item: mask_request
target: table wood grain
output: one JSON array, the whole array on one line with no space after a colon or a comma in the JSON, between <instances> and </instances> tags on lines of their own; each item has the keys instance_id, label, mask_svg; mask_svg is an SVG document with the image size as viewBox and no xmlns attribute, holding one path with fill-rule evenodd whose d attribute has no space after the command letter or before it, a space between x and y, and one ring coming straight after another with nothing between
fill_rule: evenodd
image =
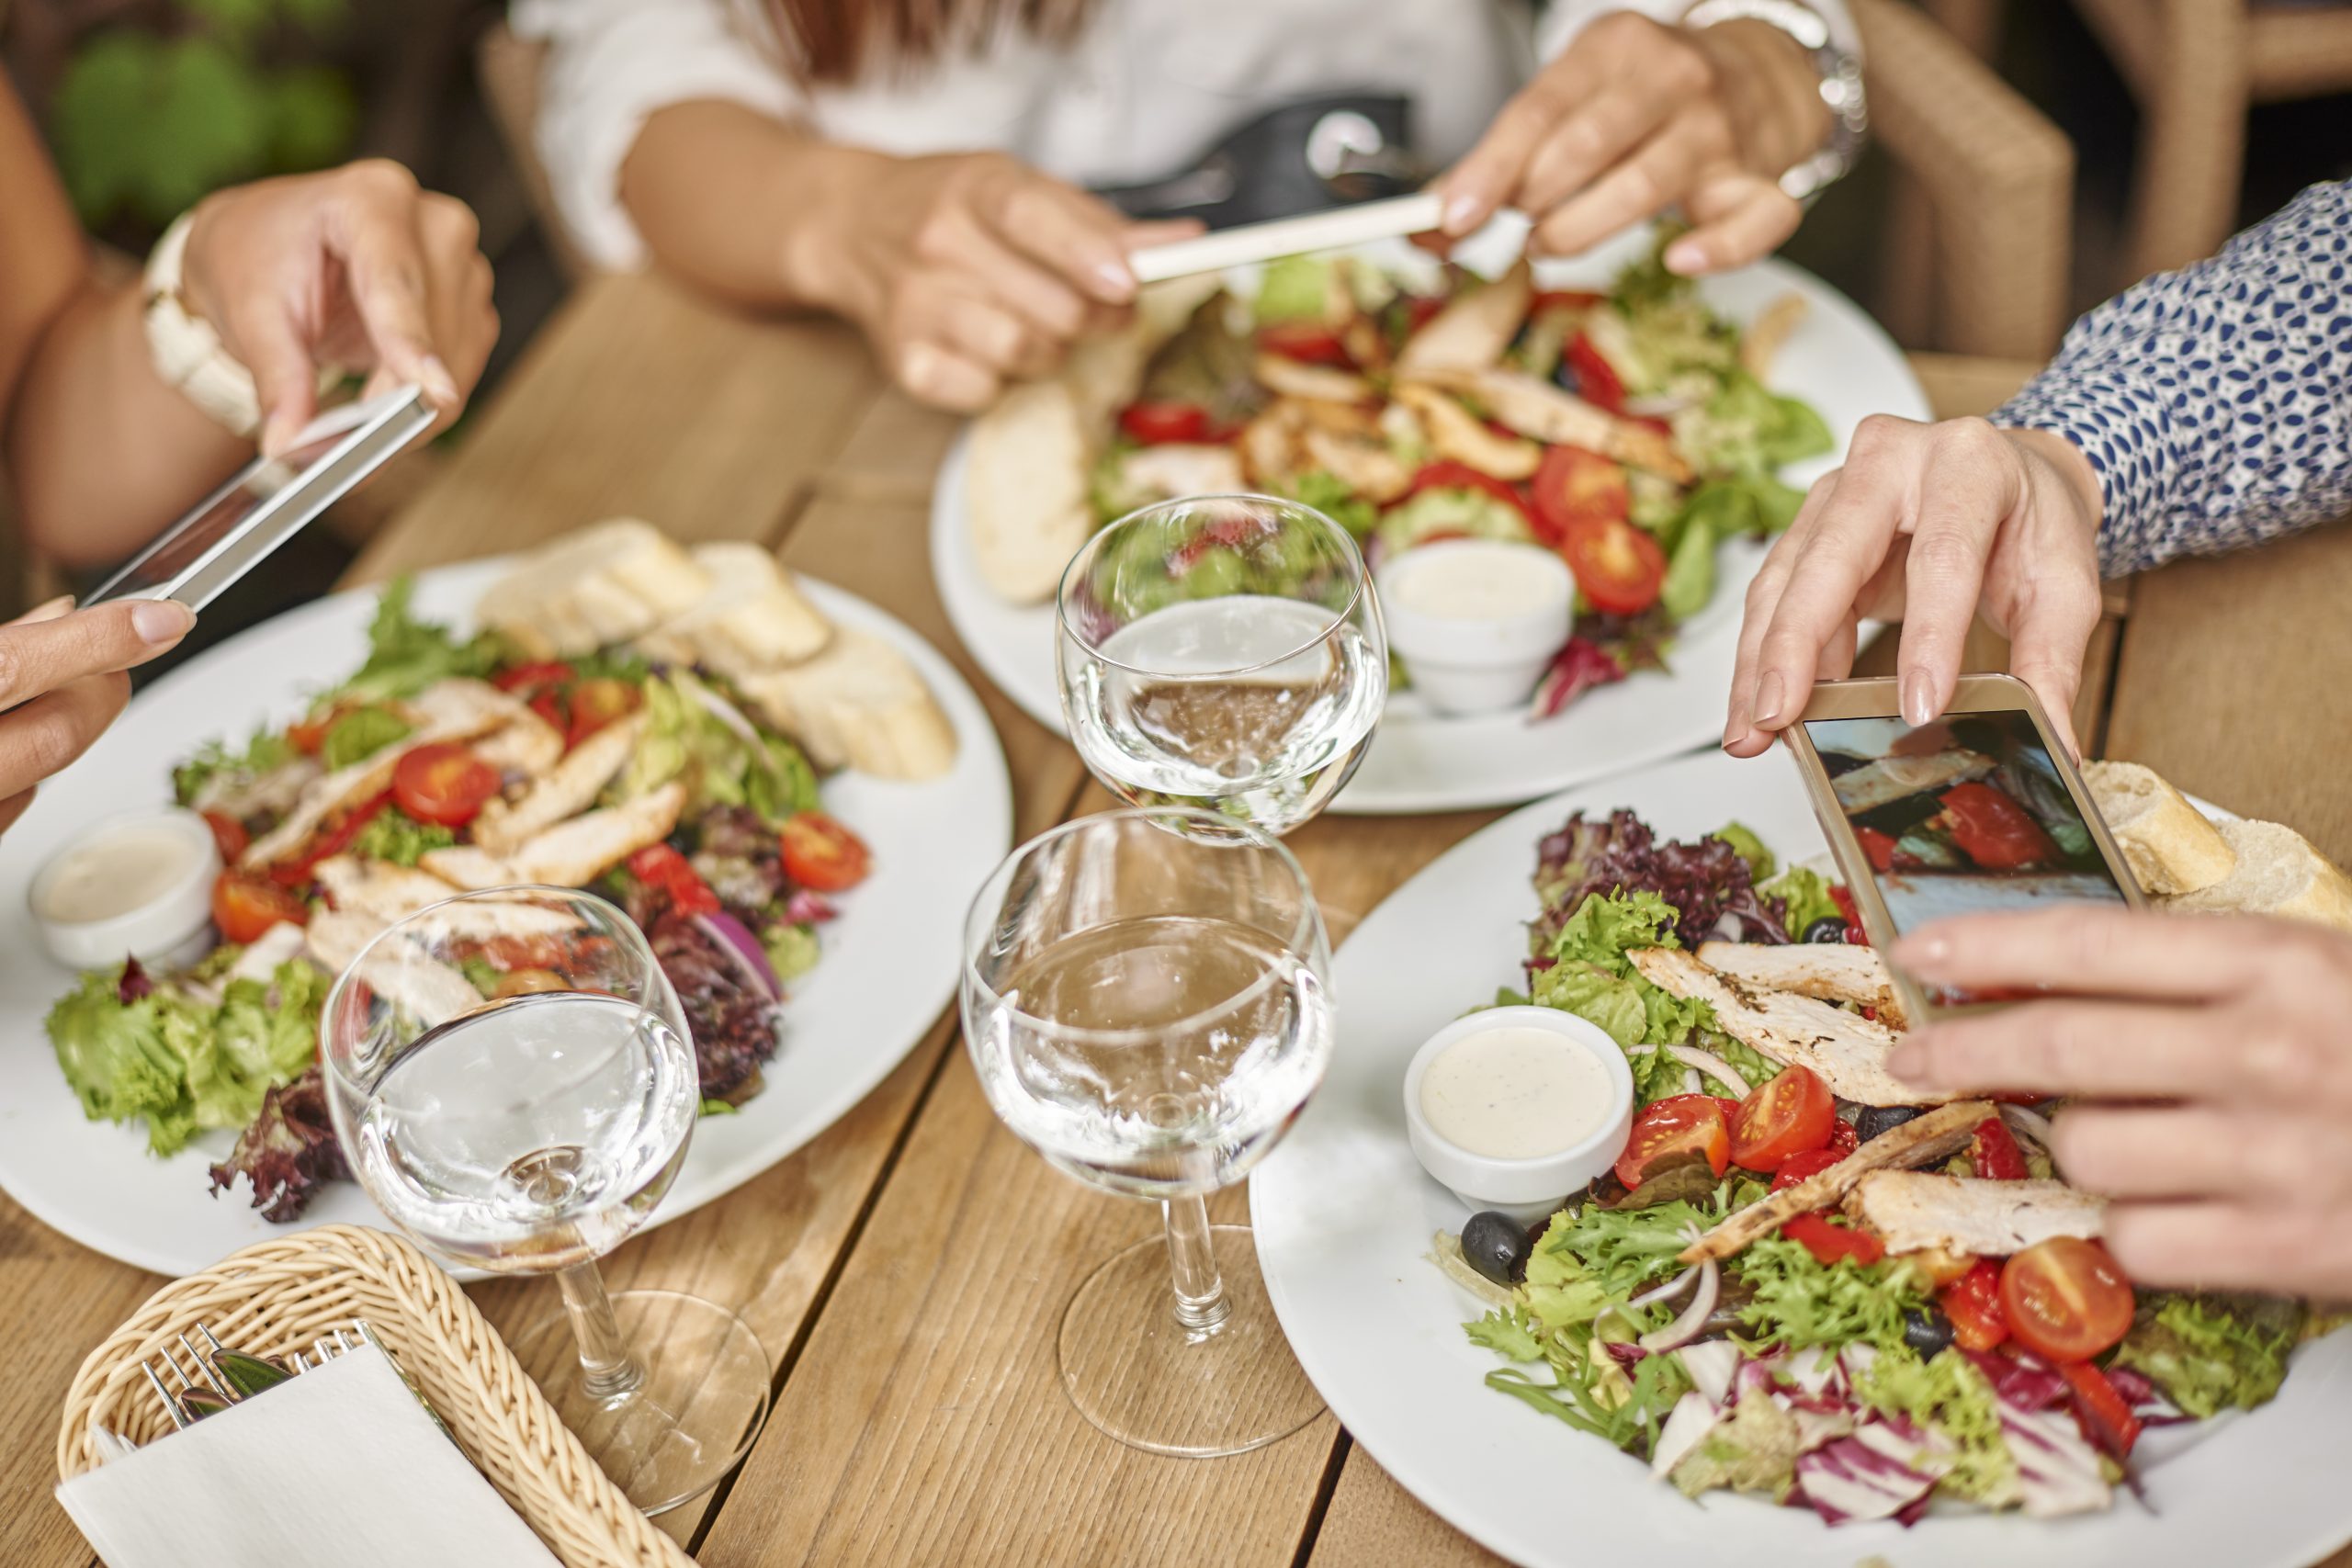
<instances>
[{"instance_id":1,"label":"table wood grain","mask_svg":"<svg viewBox=\"0 0 2352 1568\"><path fill-rule=\"evenodd\" d=\"M943 1018L885 1083L823 1136L729 1196L629 1243L608 1261L614 1285L688 1289L743 1311L778 1358L776 1410L744 1468L711 1498L664 1521L712 1568L801 1563L1157 1563L1483 1566L1498 1562L1411 1498L1327 1416L1253 1455L1207 1461L1156 1458L1118 1446L1088 1427L1060 1392L1052 1347L1061 1305L1086 1273L1117 1248L1157 1234L1156 1212L1068 1182L1012 1138L988 1110L950 1019ZM354 569L355 582L519 547L605 515L639 514L686 539L741 538L773 544L788 565L869 597L933 640L973 680L1001 733L1012 770L1019 837L1107 803L1067 746L993 692L953 637L928 572L925 531L933 474L956 425L887 389L852 336L830 322L744 321L648 278L585 284L533 344L500 394L457 432L446 462ZM2110 598L2076 715L2084 731L2231 805L2298 823L2338 857L2352 856L2352 790L2326 762L2352 731L2352 528L2256 554L2169 570ZM89 1551L50 1497L57 1411L77 1362L160 1282L64 1241L0 1197L0 1327L15 1349L0 1391L1 1564L86 1568ZM1411 874L1498 814L1396 818L1327 818L1294 837L1337 938ZM1984 412L2023 377L2023 366L1937 359L1921 367L1940 413ZM554 1309L550 1284L507 1280L474 1288L476 1301L509 1334ZM2004 649L1980 628L1969 664L1998 669ZM1224 1221L1247 1213L1238 1189L1212 1205ZM1865 652L1865 667L1886 668L1892 643Z\"/></svg>"}]
</instances>

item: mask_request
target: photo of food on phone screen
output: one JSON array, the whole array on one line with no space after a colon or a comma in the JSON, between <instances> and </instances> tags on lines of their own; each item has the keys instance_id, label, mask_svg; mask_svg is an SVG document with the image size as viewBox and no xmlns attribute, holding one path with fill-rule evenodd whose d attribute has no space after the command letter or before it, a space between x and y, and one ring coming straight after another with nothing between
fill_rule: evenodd
<instances>
[{"instance_id":1,"label":"photo of food on phone screen","mask_svg":"<svg viewBox=\"0 0 2352 1568\"><path fill-rule=\"evenodd\" d=\"M1841 808L1871 865L1896 931L1907 932L1936 919L1966 914L2030 909L2064 902L2126 902L2028 712L2015 709L1952 715L1917 728L1894 716L1807 720L1805 728Z\"/></svg>"}]
</instances>

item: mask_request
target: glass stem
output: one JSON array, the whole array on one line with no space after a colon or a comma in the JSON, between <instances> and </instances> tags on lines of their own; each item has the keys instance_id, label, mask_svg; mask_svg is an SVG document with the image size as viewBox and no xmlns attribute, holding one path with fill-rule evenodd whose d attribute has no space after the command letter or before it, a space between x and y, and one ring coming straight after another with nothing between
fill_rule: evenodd
<instances>
[{"instance_id":1,"label":"glass stem","mask_svg":"<svg viewBox=\"0 0 2352 1568\"><path fill-rule=\"evenodd\" d=\"M630 1355L595 1263L592 1260L561 1270L557 1276L578 1345L582 1372L582 1386L592 1398L604 1403L616 1403L636 1391L643 1382L644 1371Z\"/></svg>"},{"instance_id":2,"label":"glass stem","mask_svg":"<svg viewBox=\"0 0 2352 1568\"><path fill-rule=\"evenodd\" d=\"M1195 1195L1163 1201L1163 1216L1172 1271L1177 1322L1190 1334L1201 1337L1217 1330L1231 1312L1214 1252L1213 1237L1204 1199Z\"/></svg>"}]
</instances>

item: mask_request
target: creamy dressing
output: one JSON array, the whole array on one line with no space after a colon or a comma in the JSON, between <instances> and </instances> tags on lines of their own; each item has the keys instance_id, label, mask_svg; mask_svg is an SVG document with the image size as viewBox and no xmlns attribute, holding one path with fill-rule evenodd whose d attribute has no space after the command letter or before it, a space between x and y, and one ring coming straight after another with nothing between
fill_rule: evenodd
<instances>
[{"instance_id":1,"label":"creamy dressing","mask_svg":"<svg viewBox=\"0 0 2352 1568\"><path fill-rule=\"evenodd\" d=\"M1600 1132L1613 1105L1611 1075L1588 1047L1554 1031L1522 1025L1501 1027L1469 1035L1439 1052L1429 1063L1420 1083L1420 1108L1431 1130L1457 1146L1494 1159L1537 1158L1566 1150Z\"/></svg>"},{"instance_id":2,"label":"creamy dressing","mask_svg":"<svg viewBox=\"0 0 2352 1568\"><path fill-rule=\"evenodd\" d=\"M1392 602L1408 612L1448 620L1500 621L1538 615L1561 603L1561 586L1557 573L1530 569L1527 546L1466 541L1407 555L1394 571L1388 590Z\"/></svg>"},{"instance_id":3,"label":"creamy dressing","mask_svg":"<svg viewBox=\"0 0 2352 1568\"><path fill-rule=\"evenodd\" d=\"M37 915L59 924L83 924L109 919L147 908L167 897L186 882L203 852L187 834L162 821L127 825L69 851L43 881Z\"/></svg>"}]
</instances>

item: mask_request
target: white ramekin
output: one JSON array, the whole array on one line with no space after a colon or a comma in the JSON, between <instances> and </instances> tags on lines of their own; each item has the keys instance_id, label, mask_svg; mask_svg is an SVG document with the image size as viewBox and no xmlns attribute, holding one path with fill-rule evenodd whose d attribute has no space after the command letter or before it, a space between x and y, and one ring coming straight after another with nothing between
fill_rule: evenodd
<instances>
[{"instance_id":1,"label":"white ramekin","mask_svg":"<svg viewBox=\"0 0 2352 1568\"><path fill-rule=\"evenodd\" d=\"M1494 712L1524 704L1553 658L1568 639L1573 626L1574 578L1555 553L1537 545L1498 540L1457 539L1419 546L1402 551L1381 567L1376 580L1390 644L1405 661L1414 690L1433 708L1447 715ZM1491 555L1515 571L1536 575L1554 590L1542 608L1501 619L1436 615L1407 606L1398 587L1408 576L1451 553L1473 551Z\"/></svg>"},{"instance_id":2,"label":"white ramekin","mask_svg":"<svg viewBox=\"0 0 2352 1568\"><path fill-rule=\"evenodd\" d=\"M175 956L204 932L210 919L210 896L222 864L212 831L200 815L176 807L128 813L100 821L62 845L35 875L28 893L29 911L48 951L60 963L81 969L119 964L127 956L149 959ZM187 840L191 850L187 872L148 904L103 919L74 922L52 921L43 915L44 897L65 858L78 850L132 829L158 827Z\"/></svg>"}]
</instances>

